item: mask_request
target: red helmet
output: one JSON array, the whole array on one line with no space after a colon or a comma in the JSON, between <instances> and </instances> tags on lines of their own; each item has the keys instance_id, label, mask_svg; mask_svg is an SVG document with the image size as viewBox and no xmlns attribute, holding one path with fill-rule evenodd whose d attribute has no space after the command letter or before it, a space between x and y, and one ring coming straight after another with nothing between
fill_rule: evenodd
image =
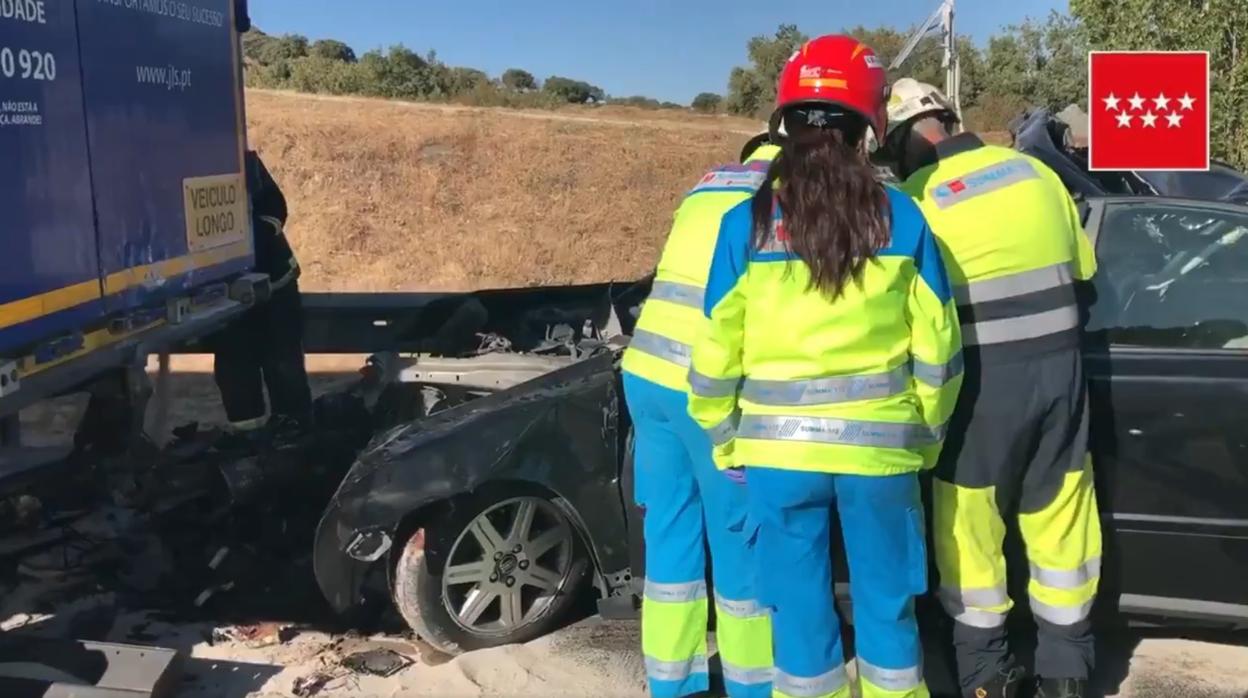
<instances>
[{"instance_id":1,"label":"red helmet","mask_svg":"<svg viewBox=\"0 0 1248 698\"><path fill-rule=\"evenodd\" d=\"M886 106L888 94L888 82L883 62L870 47L853 37L842 35L826 35L808 41L793 54L782 70L777 87L776 116L791 107L822 104L838 106L856 113L864 118L874 130L877 139L883 139L887 122Z\"/></svg>"}]
</instances>

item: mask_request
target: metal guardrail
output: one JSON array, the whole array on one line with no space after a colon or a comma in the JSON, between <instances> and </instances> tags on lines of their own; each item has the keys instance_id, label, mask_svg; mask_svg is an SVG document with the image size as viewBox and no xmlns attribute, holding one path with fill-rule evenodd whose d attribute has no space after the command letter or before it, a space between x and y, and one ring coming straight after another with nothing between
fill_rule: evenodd
<instances>
[{"instance_id":1,"label":"metal guardrail","mask_svg":"<svg viewBox=\"0 0 1248 698\"><path fill-rule=\"evenodd\" d=\"M597 310L606 311L618 297L643 293L648 283L622 282L456 292L356 293L304 293L302 297L304 312L304 350L309 354L369 354L383 352L412 353L438 353L445 348L459 348L478 333L503 332L521 316L540 317L545 308L585 308L588 315ZM187 343L174 348L173 353L201 353L209 351L203 343Z\"/></svg>"}]
</instances>

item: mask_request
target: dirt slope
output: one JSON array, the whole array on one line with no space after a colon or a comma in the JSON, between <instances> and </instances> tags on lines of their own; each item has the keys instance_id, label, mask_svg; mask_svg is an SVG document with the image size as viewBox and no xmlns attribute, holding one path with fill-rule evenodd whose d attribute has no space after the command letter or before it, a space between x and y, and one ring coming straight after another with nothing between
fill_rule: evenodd
<instances>
[{"instance_id":1,"label":"dirt slope","mask_svg":"<svg viewBox=\"0 0 1248 698\"><path fill-rule=\"evenodd\" d=\"M633 279L651 269L680 195L710 166L736 158L741 146L758 125L750 121L615 108L530 112L410 104L250 91L247 100L249 136L285 190L292 208L288 232L305 269L306 290L419 290Z\"/></svg>"}]
</instances>

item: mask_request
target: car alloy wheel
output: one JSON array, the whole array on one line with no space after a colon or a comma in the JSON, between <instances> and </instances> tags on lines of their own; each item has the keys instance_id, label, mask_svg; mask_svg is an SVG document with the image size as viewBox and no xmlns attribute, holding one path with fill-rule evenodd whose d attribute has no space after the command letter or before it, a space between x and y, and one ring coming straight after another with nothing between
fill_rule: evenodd
<instances>
[{"instance_id":1,"label":"car alloy wheel","mask_svg":"<svg viewBox=\"0 0 1248 698\"><path fill-rule=\"evenodd\" d=\"M562 513L548 500L526 496L501 501L478 514L459 535L451 548L442 577L442 602L451 619L463 629L477 635L509 635L545 616L558 596L565 592L573 572L575 534Z\"/></svg>"}]
</instances>

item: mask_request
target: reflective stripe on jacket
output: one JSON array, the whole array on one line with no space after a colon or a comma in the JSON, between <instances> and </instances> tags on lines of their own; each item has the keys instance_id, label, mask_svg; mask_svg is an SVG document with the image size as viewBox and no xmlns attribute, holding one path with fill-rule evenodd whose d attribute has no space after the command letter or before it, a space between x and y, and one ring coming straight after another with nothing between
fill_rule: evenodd
<instances>
[{"instance_id":1,"label":"reflective stripe on jacket","mask_svg":"<svg viewBox=\"0 0 1248 698\"><path fill-rule=\"evenodd\" d=\"M270 276L270 287L272 291L278 290L297 280L302 271L293 252L284 234L284 225L281 219L271 216L257 215L253 227L256 238L255 242L256 264L257 270Z\"/></svg>"},{"instance_id":2,"label":"reflective stripe on jacket","mask_svg":"<svg viewBox=\"0 0 1248 698\"><path fill-rule=\"evenodd\" d=\"M1073 282L1090 279L1097 269L1094 253L1083 229L1077 208L1058 176L1038 160L1008 148L987 145L968 132L938 144L936 161L917 171L901 187L916 199L941 245L958 306L964 344L984 357L1073 348L1078 345L1080 319Z\"/></svg>"},{"instance_id":3,"label":"reflective stripe on jacket","mask_svg":"<svg viewBox=\"0 0 1248 698\"><path fill-rule=\"evenodd\" d=\"M934 239L915 203L896 189L886 187L891 207L891 241L863 270L861 283L850 282L836 301L809 287L810 270L775 233L759 250L752 245L752 214L749 200L733 208L723 219L708 280L704 311L710 319L692 352L690 412L716 443L716 463L721 467L748 465L833 473L888 475L915 471L934 465L961 383L961 347L956 313L948 280Z\"/></svg>"},{"instance_id":4,"label":"reflective stripe on jacket","mask_svg":"<svg viewBox=\"0 0 1248 698\"><path fill-rule=\"evenodd\" d=\"M652 289L644 305L622 364L624 370L668 388L683 392L688 390L687 376L692 345L703 322L704 289L722 215L742 201L748 201L761 185L772 160L780 152L776 146L762 146L742 165L728 165L709 172L688 193L678 209L658 265Z\"/></svg>"}]
</instances>

